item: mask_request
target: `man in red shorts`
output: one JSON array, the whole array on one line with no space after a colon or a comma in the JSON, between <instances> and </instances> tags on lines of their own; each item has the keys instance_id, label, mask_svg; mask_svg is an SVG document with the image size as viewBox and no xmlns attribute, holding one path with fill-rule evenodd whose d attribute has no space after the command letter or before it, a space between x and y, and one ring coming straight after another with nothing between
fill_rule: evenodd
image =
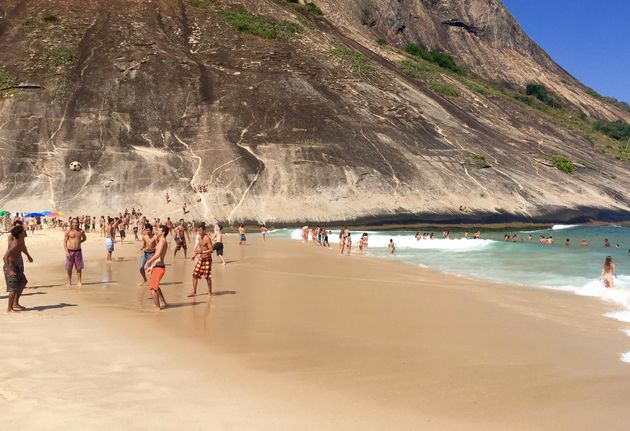
<instances>
[{"instance_id":1,"label":"man in red shorts","mask_svg":"<svg viewBox=\"0 0 630 431\"><path fill-rule=\"evenodd\" d=\"M212 241L208 235L206 235L206 228L204 223L202 223L197 230L199 237L199 241L192 259L194 260L196 256L199 256L192 273L192 284L193 290L187 297L192 297L196 296L198 279L202 278L206 278L208 286L208 293L211 298L212 294L212 281L211 277L212 255L213 248Z\"/></svg>"},{"instance_id":2,"label":"man in red shorts","mask_svg":"<svg viewBox=\"0 0 630 431\"><path fill-rule=\"evenodd\" d=\"M145 272L150 273L149 286L150 290L156 310L163 310L168 306L159 285L165 273L165 265L164 261L168 245L166 241L166 237L170 230L164 225L158 225L157 230L157 236L158 240L155 251L155 255L148 260L145 265Z\"/></svg>"}]
</instances>

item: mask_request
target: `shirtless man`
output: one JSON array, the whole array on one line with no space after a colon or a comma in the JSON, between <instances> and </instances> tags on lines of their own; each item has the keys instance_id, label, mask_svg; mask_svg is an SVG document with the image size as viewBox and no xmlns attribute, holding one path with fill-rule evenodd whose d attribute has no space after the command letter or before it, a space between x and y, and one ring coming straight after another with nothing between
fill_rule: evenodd
<instances>
[{"instance_id":1,"label":"shirtless man","mask_svg":"<svg viewBox=\"0 0 630 431\"><path fill-rule=\"evenodd\" d=\"M24 239L26 236L26 232L20 222L15 224L10 233L8 247L3 259L4 266L3 267L7 289L9 294L7 312L20 311L24 309L19 303L19 299L27 283L27 280L24 274L24 266L21 254L26 253L31 263L33 259L25 252Z\"/></svg>"},{"instance_id":2,"label":"shirtless man","mask_svg":"<svg viewBox=\"0 0 630 431\"><path fill-rule=\"evenodd\" d=\"M105 242L107 251L107 255L106 262L112 262L112 254L114 250L115 238L115 223L113 219L109 218L108 222L105 226Z\"/></svg>"},{"instance_id":3,"label":"shirtless man","mask_svg":"<svg viewBox=\"0 0 630 431\"><path fill-rule=\"evenodd\" d=\"M123 243L126 236L126 225L125 218L121 217L118 222L117 227L118 231L119 231L121 245Z\"/></svg>"},{"instance_id":4,"label":"shirtless man","mask_svg":"<svg viewBox=\"0 0 630 431\"><path fill-rule=\"evenodd\" d=\"M140 222L137 216L135 215L134 214L132 221L132 227L135 241L140 241L140 237L139 239L138 234L140 223ZM133 211L135 212L135 208Z\"/></svg>"},{"instance_id":5,"label":"shirtless man","mask_svg":"<svg viewBox=\"0 0 630 431\"><path fill-rule=\"evenodd\" d=\"M142 237L143 244L141 248L143 252L141 256L140 262L140 266L139 270L144 282L139 283L139 285L142 285L148 281L146 275L145 268L146 262L150 260L154 256L156 251L156 247L158 240L157 236L154 234L152 225L147 223L145 226Z\"/></svg>"},{"instance_id":6,"label":"shirtless man","mask_svg":"<svg viewBox=\"0 0 630 431\"><path fill-rule=\"evenodd\" d=\"M145 272L151 272L150 277L149 286L156 310L163 310L168 306L159 285L165 273L165 263L164 261L168 246L166 239L169 232L168 228L164 225L157 225L157 242L155 254L144 265Z\"/></svg>"},{"instance_id":7,"label":"shirtless man","mask_svg":"<svg viewBox=\"0 0 630 431\"><path fill-rule=\"evenodd\" d=\"M64 246L66 257L66 262L65 267L67 272L68 278L66 286L71 286L72 275L73 267L77 268L76 269L78 281L78 286L82 286L82 272L84 265L81 248L81 244L87 239L85 231L80 228L79 220L75 218L71 222L71 226L70 230L66 231L64 238Z\"/></svg>"},{"instance_id":8,"label":"shirtless man","mask_svg":"<svg viewBox=\"0 0 630 431\"><path fill-rule=\"evenodd\" d=\"M206 229L205 224L202 223L197 230L199 237L199 243L196 248L192 260L199 256L192 273L192 284L193 290L187 297L192 297L196 296L198 280L203 277L206 278L208 287L208 295L212 297L212 281L211 277L212 255L213 248L212 241L208 235L206 235Z\"/></svg>"},{"instance_id":9,"label":"shirtless man","mask_svg":"<svg viewBox=\"0 0 630 431\"><path fill-rule=\"evenodd\" d=\"M241 224L239 228L239 245L246 245L246 241L245 228L244 224Z\"/></svg>"},{"instance_id":10,"label":"shirtless man","mask_svg":"<svg viewBox=\"0 0 630 431\"><path fill-rule=\"evenodd\" d=\"M216 252L217 256L221 259L223 265L227 265L223 257L224 247L222 240L223 234L222 227L217 223L214 227L214 235L213 239L214 243L213 248Z\"/></svg>"},{"instance_id":11,"label":"shirtless man","mask_svg":"<svg viewBox=\"0 0 630 431\"><path fill-rule=\"evenodd\" d=\"M187 258L187 246L186 242L185 229L183 219L177 226L174 231L174 237L176 245L174 252L174 259L178 251L183 248L184 252L184 257Z\"/></svg>"}]
</instances>

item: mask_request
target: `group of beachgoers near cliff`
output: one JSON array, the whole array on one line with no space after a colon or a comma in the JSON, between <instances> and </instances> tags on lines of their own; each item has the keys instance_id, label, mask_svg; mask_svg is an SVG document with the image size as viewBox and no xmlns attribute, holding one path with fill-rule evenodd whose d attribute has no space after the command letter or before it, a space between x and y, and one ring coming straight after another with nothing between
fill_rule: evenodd
<instances>
[{"instance_id":1,"label":"group of beachgoers near cliff","mask_svg":"<svg viewBox=\"0 0 630 431\"><path fill-rule=\"evenodd\" d=\"M195 235L193 251L191 258L195 263L192 272L192 290L187 296L196 297L199 279L206 279L209 297L213 296L212 275L212 253L216 254L224 266L223 226L215 222L210 235L206 223L180 219L174 222L169 216L165 219L153 218L152 222L138 210L133 208L112 216L101 216L98 220L100 234L105 244L105 261L112 265L116 242L125 243L130 228L134 237L128 241L141 243L139 265L140 285L148 284L156 310L164 310L168 305L160 288L160 283L166 271L165 258L168 251L170 236L174 239L173 259L181 251L184 258L188 258L188 246L191 242L191 236ZM21 294L28 282L26 277L23 256L33 262L26 245L27 230L33 233L47 225L51 228L61 229L64 233L65 268L67 276L67 287L72 285L73 272L76 272L77 285L81 287L84 264L81 244L87 240L87 233L96 231L96 217L87 215L71 217L66 221L58 218L46 219L26 219L20 215L9 218L5 214L3 221L8 237L8 247L3 259L5 280L8 294L8 313L25 309L20 303ZM303 242L330 248L329 237L330 229L320 226L310 228L306 225L301 228ZM339 254L351 255L354 245L351 231L347 226L339 229ZM606 288L614 287L615 265L611 256L607 255L600 276ZM358 252L366 252L369 244L369 234L365 232L358 238ZM430 241L437 238L433 232L417 232L414 238L418 241ZM238 229L240 247L247 244L246 227L242 223ZM392 237L387 244L389 256L396 254L396 245ZM463 239L481 239L481 231L477 230L471 235L465 231ZM268 231L266 225L259 225L261 240L265 241ZM553 244L553 237L539 237L540 244ZM516 235L505 234L504 241L520 242ZM450 231L442 231L441 239L451 239ZM585 247L590 245L583 238L579 245ZM611 247L610 242L605 238L603 247ZM565 246L571 245L570 239L566 239ZM530 234L526 241L534 241ZM185 207L182 211L187 214Z\"/></svg>"},{"instance_id":2,"label":"group of beachgoers near cliff","mask_svg":"<svg viewBox=\"0 0 630 431\"><path fill-rule=\"evenodd\" d=\"M126 210L117 216L101 216L99 220L100 235L105 245L105 262L110 265L114 263L113 256L117 243L140 243L139 270L140 279L138 286L148 285L155 308L161 310L167 308L168 304L160 287L160 283L166 272L165 260L169 247L169 237L174 239L173 259L180 252L187 258L192 235L195 235L191 260L195 261L192 272L192 291L186 295L192 297L196 296L199 279L206 279L209 297L213 297L212 272L212 256L214 252L224 266L228 262L224 261L223 226L217 222L209 233L205 222L186 221L182 218L175 222L168 216L165 220L156 217L151 221L134 207L131 211ZM21 294L28 283L22 255L26 256L29 262L34 262L26 245L27 229L32 231L41 230L46 226L64 231L63 247L65 254L65 269L67 276L66 286L73 286L73 273L76 273L76 286L81 286L83 273L85 265L81 245L88 239L87 232L96 232L96 217L85 215L64 220L57 218L33 220L19 215L7 220L3 220L8 233L8 247L3 259L4 265L4 272L8 295L7 312L16 312L25 309L20 303ZM246 245L247 240L245 225L241 224L239 228L239 245ZM265 241L268 229L262 224L260 231L262 240ZM127 233L130 229L133 233L133 239L127 239Z\"/></svg>"}]
</instances>

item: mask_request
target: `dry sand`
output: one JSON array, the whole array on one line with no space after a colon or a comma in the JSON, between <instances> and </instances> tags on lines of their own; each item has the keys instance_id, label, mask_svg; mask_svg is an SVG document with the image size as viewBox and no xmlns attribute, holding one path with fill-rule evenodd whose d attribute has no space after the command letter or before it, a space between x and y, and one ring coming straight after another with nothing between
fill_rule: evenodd
<instances>
[{"instance_id":1,"label":"dry sand","mask_svg":"<svg viewBox=\"0 0 630 431\"><path fill-rule=\"evenodd\" d=\"M64 285L62 232L49 231L26 239L36 263L26 265L29 284L21 303L31 309L16 315L0 314L2 353L0 357L0 429L51 430L55 429L306 430L590 430L601 427L623 431L630 425L630 365L619 361L620 352L629 350L630 343L619 322L601 317L607 306L596 301L554 291L486 283L442 274L396 262L357 256L342 257L331 251L286 240L261 241L252 235L247 246L239 248L233 235L226 239L227 268L215 263L213 269L216 297L188 298L192 262L180 258L174 261L170 249L163 289L171 308L155 313L146 288L137 288L138 243L117 244L114 263L107 266L102 238L92 232L83 248L86 262L83 288ZM203 279L199 291L206 292Z\"/></svg>"}]
</instances>

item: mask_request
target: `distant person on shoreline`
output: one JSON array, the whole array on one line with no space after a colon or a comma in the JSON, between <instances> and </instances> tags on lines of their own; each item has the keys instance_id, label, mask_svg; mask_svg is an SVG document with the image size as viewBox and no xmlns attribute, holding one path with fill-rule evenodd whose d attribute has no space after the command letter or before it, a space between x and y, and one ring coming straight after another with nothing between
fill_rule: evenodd
<instances>
[{"instance_id":1,"label":"distant person on shoreline","mask_svg":"<svg viewBox=\"0 0 630 431\"><path fill-rule=\"evenodd\" d=\"M143 243L141 249L142 253L140 263L139 271L144 281L139 284L141 285L147 282L147 278L145 270L145 266L148 261L155 255L158 238L153 231L153 226L148 223L145 226L142 238Z\"/></svg>"},{"instance_id":2,"label":"distant person on shoreline","mask_svg":"<svg viewBox=\"0 0 630 431\"><path fill-rule=\"evenodd\" d=\"M589 246L589 243L585 240L587 239L582 239L579 245L583 247L588 246Z\"/></svg>"},{"instance_id":3,"label":"distant person on shoreline","mask_svg":"<svg viewBox=\"0 0 630 431\"><path fill-rule=\"evenodd\" d=\"M390 256L394 256L396 247L394 242L393 239L390 239L388 246L389 254Z\"/></svg>"},{"instance_id":4,"label":"distant person on shoreline","mask_svg":"<svg viewBox=\"0 0 630 431\"><path fill-rule=\"evenodd\" d=\"M246 235L245 226L246 225L242 224L239 227L239 245L246 245Z\"/></svg>"},{"instance_id":5,"label":"distant person on shoreline","mask_svg":"<svg viewBox=\"0 0 630 431\"><path fill-rule=\"evenodd\" d=\"M24 309L19 303L20 296L28 281L24 273L24 266L22 256L21 256L25 249L23 245L26 234L22 224L18 223L11 229L7 250L4 255L3 260L4 265L3 268L5 277L6 287L8 294L8 301L7 312L11 312L20 311ZM29 255L29 261L32 261Z\"/></svg>"},{"instance_id":6,"label":"distant person on shoreline","mask_svg":"<svg viewBox=\"0 0 630 431\"><path fill-rule=\"evenodd\" d=\"M266 235L268 231L268 230L264 224L260 226L261 235L263 243L266 239Z\"/></svg>"},{"instance_id":7,"label":"distant person on shoreline","mask_svg":"<svg viewBox=\"0 0 630 431\"><path fill-rule=\"evenodd\" d=\"M610 248L610 243L607 237L606 239L605 237L604 242L604 247L609 248Z\"/></svg>"},{"instance_id":8,"label":"distant person on shoreline","mask_svg":"<svg viewBox=\"0 0 630 431\"><path fill-rule=\"evenodd\" d=\"M565 246L571 246L571 242L569 238L568 237L565 241Z\"/></svg>"},{"instance_id":9,"label":"distant person on shoreline","mask_svg":"<svg viewBox=\"0 0 630 431\"><path fill-rule=\"evenodd\" d=\"M165 273L165 265L164 261L168 246L166 238L170 230L164 225L158 225L157 230L157 236L158 240L155 255L148 260L145 264L145 272L150 273L149 287L156 310L163 310L168 306L160 288L160 282Z\"/></svg>"},{"instance_id":10,"label":"distant person on shoreline","mask_svg":"<svg viewBox=\"0 0 630 431\"><path fill-rule=\"evenodd\" d=\"M221 260L223 265L225 266L226 262L223 257L224 251L224 245L222 239L223 235L222 226L217 223L214 226L214 237L212 238L213 242L213 249L216 253L216 254Z\"/></svg>"},{"instance_id":11,"label":"distant person on shoreline","mask_svg":"<svg viewBox=\"0 0 630 431\"><path fill-rule=\"evenodd\" d=\"M614 288L614 278L616 275L615 265L614 264L611 256L606 256L604 264L601 273L602 279L606 288Z\"/></svg>"},{"instance_id":12,"label":"distant person on shoreline","mask_svg":"<svg viewBox=\"0 0 630 431\"><path fill-rule=\"evenodd\" d=\"M65 269L66 269L68 278L66 286L72 286L72 273L74 267L76 270L78 281L78 286L82 286L82 271L84 267L84 263L81 248L81 244L87 240L85 231L80 228L78 219L74 218L71 222L71 228L64 234L64 246L66 257Z\"/></svg>"}]
</instances>

